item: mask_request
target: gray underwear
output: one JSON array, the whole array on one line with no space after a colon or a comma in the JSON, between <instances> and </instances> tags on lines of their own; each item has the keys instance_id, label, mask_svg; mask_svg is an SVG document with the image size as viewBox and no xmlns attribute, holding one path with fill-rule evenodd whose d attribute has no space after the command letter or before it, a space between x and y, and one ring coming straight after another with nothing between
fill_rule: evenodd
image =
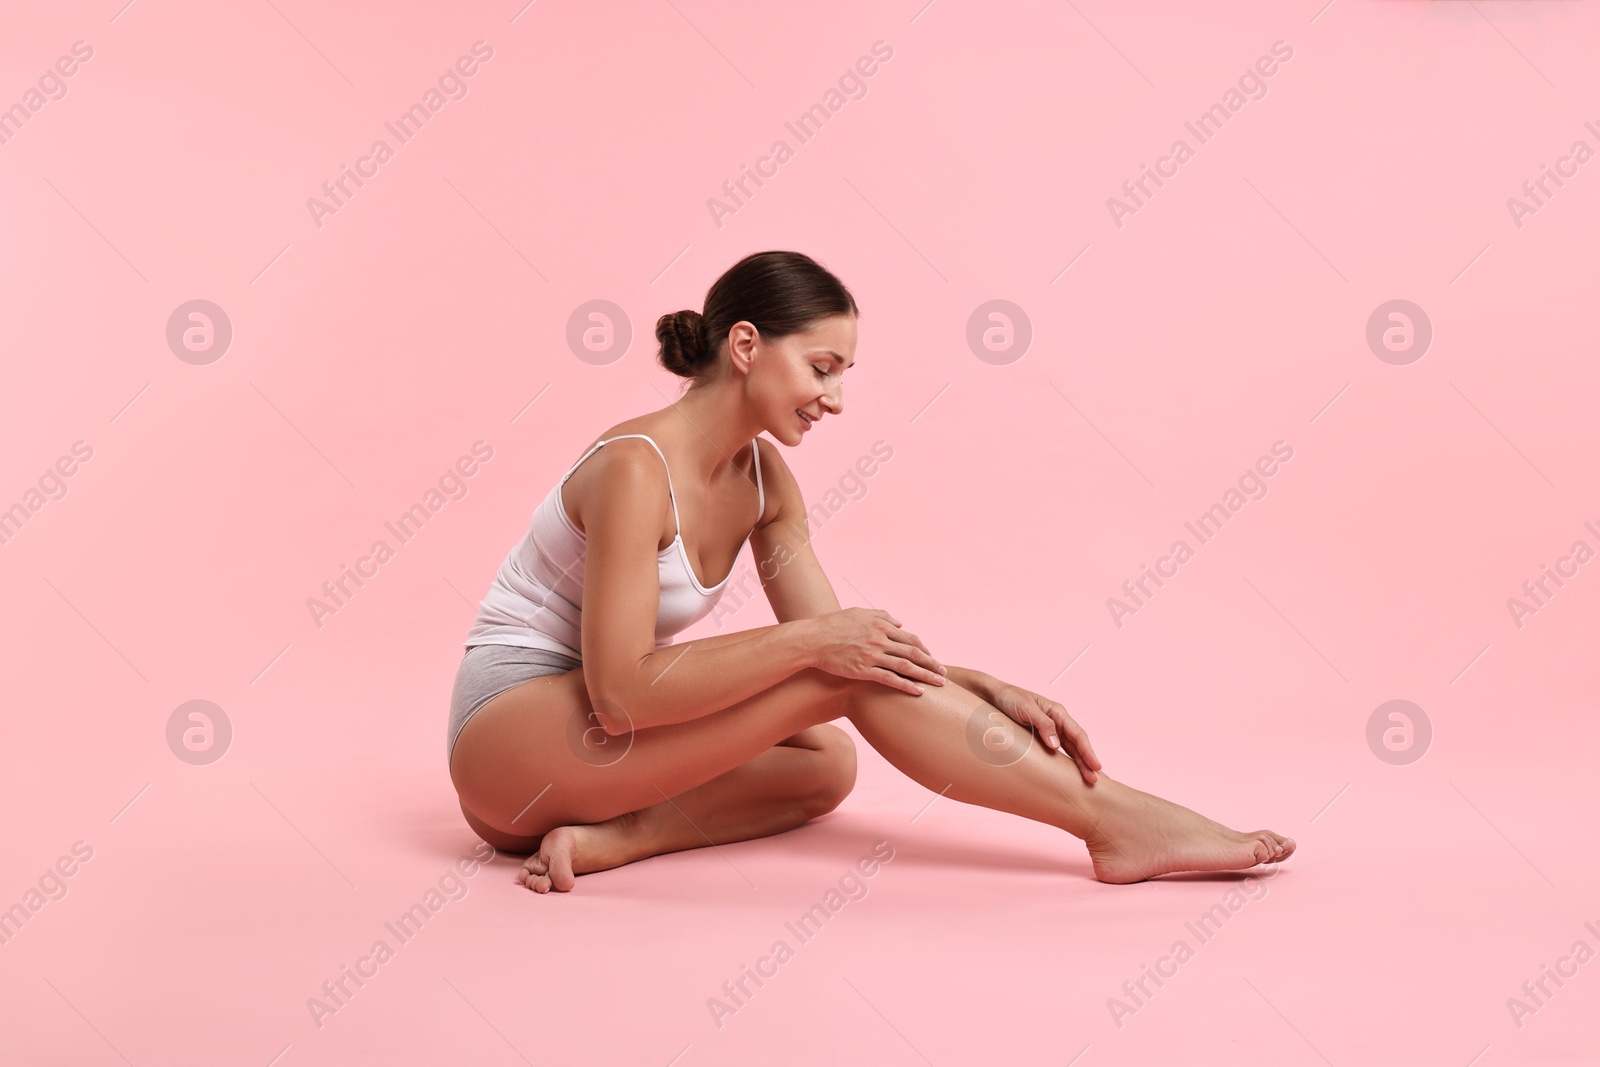
<instances>
[{"instance_id":1,"label":"gray underwear","mask_svg":"<svg viewBox=\"0 0 1600 1067\"><path fill-rule=\"evenodd\" d=\"M483 644L467 648L458 667L451 696L447 743L447 758L451 755L459 733L471 717L493 698L525 682L548 675L568 672L581 666L581 661L557 652L502 644Z\"/></svg>"}]
</instances>

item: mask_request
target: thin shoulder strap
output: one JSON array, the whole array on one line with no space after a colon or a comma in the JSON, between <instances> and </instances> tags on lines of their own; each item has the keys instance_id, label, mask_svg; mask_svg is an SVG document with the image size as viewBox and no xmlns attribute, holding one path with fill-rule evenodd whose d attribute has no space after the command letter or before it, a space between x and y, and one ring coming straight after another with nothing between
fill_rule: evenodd
<instances>
[{"instance_id":1,"label":"thin shoulder strap","mask_svg":"<svg viewBox=\"0 0 1600 1067\"><path fill-rule=\"evenodd\" d=\"M764 489L762 478L760 458L759 437L752 439L752 446L755 451L755 467L758 490L758 525L761 516L764 512Z\"/></svg>"},{"instance_id":2,"label":"thin shoulder strap","mask_svg":"<svg viewBox=\"0 0 1600 1067\"><path fill-rule=\"evenodd\" d=\"M681 535L681 523L679 519L675 496L671 482L670 469L667 465L665 457L657 444L647 435L641 434L618 435L624 437L637 437L646 440L662 459L663 464L667 471L667 478L670 498L674 514L675 535Z\"/></svg>"},{"instance_id":3,"label":"thin shoulder strap","mask_svg":"<svg viewBox=\"0 0 1600 1067\"><path fill-rule=\"evenodd\" d=\"M567 469L558 484L563 485L584 461L602 446L608 442L604 438L594 444Z\"/></svg>"},{"instance_id":4,"label":"thin shoulder strap","mask_svg":"<svg viewBox=\"0 0 1600 1067\"><path fill-rule=\"evenodd\" d=\"M600 447L612 441L628 438L641 438L647 441L666 465L665 457L658 446L647 434L625 434L596 442L566 473L561 480L563 484L585 459ZM667 473L668 488L674 514L675 526L676 531L681 533L681 526L678 522L678 512L676 506L675 494L672 487L669 467Z\"/></svg>"}]
</instances>

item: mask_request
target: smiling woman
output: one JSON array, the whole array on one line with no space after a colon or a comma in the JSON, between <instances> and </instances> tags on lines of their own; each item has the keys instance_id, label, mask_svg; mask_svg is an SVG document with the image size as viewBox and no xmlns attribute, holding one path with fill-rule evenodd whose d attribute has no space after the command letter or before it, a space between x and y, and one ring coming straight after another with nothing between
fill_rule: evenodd
<instances>
[{"instance_id":1,"label":"smiling woman","mask_svg":"<svg viewBox=\"0 0 1600 1067\"><path fill-rule=\"evenodd\" d=\"M1100 881L1133 882L1171 871L1239 869L1287 857L1294 843L1268 830L1240 833L1105 776L1086 735L1060 703L977 671L942 663L888 610L842 607L811 547L807 504L775 442L792 449L825 417L844 412L842 377L856 362L858 307L835 275L800 252L772 251L747 256L709 289L702 309L665 313L656 324L660 363L689 383L676 403L608 428L581 452L535 510L527 533L504 561L469 633L451 699L446 753L463 814L474 832L499 850L531 854L517 880L537 892L572 889L576 876L668 852L776 834L833 810L854 787L855 745L831 720L845 717L891 764L934 793L1055 825L1084 840ZM784 560L759 576L777 623L674 645L673 636L715 608L747 540L756 560Z\"/></svg>"}]
</instances>

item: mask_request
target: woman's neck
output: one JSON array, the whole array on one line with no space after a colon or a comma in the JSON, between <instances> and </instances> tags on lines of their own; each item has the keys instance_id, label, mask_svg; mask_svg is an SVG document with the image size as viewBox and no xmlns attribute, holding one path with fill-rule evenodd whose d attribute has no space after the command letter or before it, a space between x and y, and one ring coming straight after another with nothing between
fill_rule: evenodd
<instances>
[{"instance_id":1,"label":"woman's neck","mask_svg":"<svg viewBox=\"0 0 1600 1067\"><path fill-rule=\"evenodd\" d=\"M734 390L717 383L691 389L672 405L664 410L679 457L697 483L708 487L737 470L735 458L759 432L759 427L751 424L744 398Z\"/></svg>"}]
</instances>

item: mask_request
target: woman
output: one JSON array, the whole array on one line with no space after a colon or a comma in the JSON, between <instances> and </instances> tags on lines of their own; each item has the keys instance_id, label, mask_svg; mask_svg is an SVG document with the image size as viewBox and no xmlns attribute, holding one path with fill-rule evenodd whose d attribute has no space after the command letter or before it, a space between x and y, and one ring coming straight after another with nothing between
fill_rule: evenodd
<instances>
[{"instance_id":1,"label":"woman","mask_svg":"<svg viewBox=\"0 0 1600 1067\"><path fill-rule=\"evenodd\" d=\"M761 433L794 448L820 419L843 413L841 378L855 360L857 305L836 277L803 254L777 251L751 255L730 268L708 291L703 311L666 314L656 324L662 365L693 383L674 405L612 426L580 456L534 512L528 533L503 562L469 633L452 694L449 767L468 825L497 850L531 854L517 880L537 892L571 890L578 875L673 851L776 834L834 809L855 784L854 742L830 721L844 716L888 761L933 792L1055 825L1085 841L1098 879L1123 884L1174 871L1234 870L1285 859L1295 843L1269 830L1241 833L1106 776L1084 732L1059 703L975 670L943 664L888 611L841 607L808 542L805 501L787 464ZM674 644L671 636L712 611L748 538L777 624Z\"/></svg>"}]
</instances>

